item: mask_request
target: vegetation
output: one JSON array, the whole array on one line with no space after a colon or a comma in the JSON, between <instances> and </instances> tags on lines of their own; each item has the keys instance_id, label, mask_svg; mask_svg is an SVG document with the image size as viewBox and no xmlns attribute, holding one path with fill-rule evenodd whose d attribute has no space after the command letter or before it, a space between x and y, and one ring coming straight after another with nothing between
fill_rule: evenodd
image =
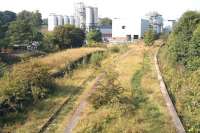
<instances>
[{"instance_id":1,"label":"vegetation","mask_svg":"<svg viewBox=\"0 0 200 133\"><path fill-rule=\"evenodd\" d=\"M120 84L121 83L117 80L118 76L118 73L110 69L111 70L104 70L103 72L105 77L101 79L100 80L96 86L96 92L93 94L88 98L89 100L96 109L101 108L103 106L107 105L111 106L115 104L117 103L115 102L121 102L121 98L122 99L120 95L123 91L123 89Z\"/></svg>"},{"instance_id":2,"label":"vegetation","mask_svg":"<svg viewBox=\"0 0 200 133\"><path fill-rule=\"evenodd\" d=\"M92 95L88 99L89 105L83 114L81 120L73 131L74 132L84 132L88 133L105 132L152 132L157 133L164 132L175 133L175 129L171 126L170 122L170 118L168 114L161 94L159 89L159 85L156 78L156 74L153 73L151 64L150 60L153 56L150 59L149 56L155 51L155 49L151 51L152 53L147 53L147 51L144 51L144 47L133 46L132 49L133 51L123 55L123 60L121 60L121 56L115 60L114 66L109 63L105 63L102 72L105 73L105 77L103 76L97 83L96 89ZM148 54L143 58L144 52Z\"/></svg>"},{"instance_id":3,"label":"vegetation","mask_svg":"<svg viewBox=\"0 0 200 133\"><path fill-rule=\"evenodd\" d=\"M112 19L105 17L107 18L101 18L98 23L99 23L100 26L105 26L112 25Z\"/></svg>"},{"instance_id":4,"label":"vegetation","mask_svg":"<svg viewBox=\"0 0 200 133\"><path fill-rule=\"evenodd\" d=\"M168 43L169 48L169 52L168 56L172 55L171 56L170 58L175 62L184 66L189 70L193 70L191 71L197 70L200 66L200 53L199 55L200 48L199 44L200 40L200 36L199 38L200 32L200 13L198 12L193 11L189 11L185 13L184 13L177 24L169 38Z\"/></svg>"},{"instance_id":5,"label":"vegetation","mask_svg":"<svg viewBox=\"0 0 200 133\"><path fill-rule=\"evenodd\" d=\"M48 71L47 67L41 65L41 64L34 63L30 63L28 64L20 64L13 66L13 70L4 75L2 79L0 81L0 113L1 115L5 115L10 112L20 111L24 109L26 106L38 101L39 100L45 97L55 87L53 81L48 72Z\"/></svg>"},{"instance_id":6,"label":"vegetation","mask_svg":"<svg viewBox=\"0 0 200 133\"><path fill-rule=\"evenodd\" d=\"M15 21L16 19L16 14L13 12L7 11L1 12L0 10L0 48L2 47L6 47L7 45L7 40L5 39L6 35L6 33L8 29L10 22Z\"/></svg>"},{"instance_id":7,"label":"vegetation","mask_svg":"<svg viewBox=\"0 0 200 133\"><path fill-rule=\"evenodd\" d=\"M49 56L33 59L34 60L35 60L40 63L45 65L49 66L50 72L51 74L62 71L61 72L65 71L66 67L71 63L89 54L99 51L103 51L106 49L100 48L80 48L78 49L72 49L66 50L59 52L51 54L47 55Z\"/></svg>"},{"instance_id":8,"label":"vegetation","mask_svg":"<svg viewBox=\"0 0 200 133\"><path fill-rule=\"evenodd\" d=\"M53 30L54 44L59 46L60 49L70 48L81 47L84 43L85 38L85 34L83 30L79 28L75 28L74 26L70 25L66 25L64 26L60 26L56 27L54 31Z\"/></svg>"},{"instance_id":9,"label":"vegetation","mask_svg":"<svg viewBox=\"0 0 200 133\"><path fill-rule=\"evenodd\" d=\"M0 130L3 126L3 131L7 132L14 130L17 125L21 127L16 132L38 131L41 126L46 120L61 104L65 100L67 96L71 97L70 102L68 107L68 113L72 108L74 103L75 98L81 91L83 86L76 84L79 83L89 81L92 77L89 75L95 75L89 70L92 68L83 68L79 70L75 71L75 74L54 80L51 76L52 69L56 69L60 65L65 67L74 61L86 55L99 50L104 50L97 48L83 48L79 49L72 49L65 51L52 54L45 57L36 58L26 62L14 65L11 71L4 75L0 82L0 108L1 112L0 125ZM32 121L28 120L31 119Z\"/></svg>"},{"instance_id":10,"label":"vegetation","mask_svg":"<svg viewBox=\"0 0 200 133\"><path fill-rule=\"evenodd\" d=\"M100 31L98 30L93 30L89 32L88 32L86 37L87 41L87 43L93 43L98 42L102 42L102 36Z\"/></svg>"},{"instance_id":11,"label":"vegetation","mask_svg":"<svg viewBox=\"0 0 200 133\"><path fill-rule=\"evenodd\" d=\"M162 47L159 53L159 57L161 69L162 72L170 93L179 115L185 127L187 132L192 133L200 132L200 115L199 117L200 111L199 105L200 85L200 70L199 72L200 64L199 60L200 58L200 52L199 54L200 48L200 30L199 26L200 22L200 13L195 11L188 11L182 15L175 27L173 31L170 35L165 46Z\"/></svg>"},{"instance_id":12,"label":"vegetation","mask_svg":"<svg viewBox=\"0 0 200 133\"><path fill-rule=\"evenodd\" d=\"M7 38L9 42L10 45L18 44L20 45L24 44L28 44L34 41L42 42L42 37L43 37L41 33L39 31L40 25L42 24L41 15L38 11L34 12L22 11L17 16L17 17L16 21L11 22L8 28L7 34Z\"/></svg>"},{"instance_id":13,"label":"vegetation","mask_svg":"<svg viewBox=\"0 0 200 133\"><path fill-rule=\"evenodd\" d=\"M151 27L147 32L145 32L144 36L144 40L145 44L149 46L152 45L153 45L154 41L156 40L156 36L157 36L155 32Z\"/></svg>"}]
</instances>

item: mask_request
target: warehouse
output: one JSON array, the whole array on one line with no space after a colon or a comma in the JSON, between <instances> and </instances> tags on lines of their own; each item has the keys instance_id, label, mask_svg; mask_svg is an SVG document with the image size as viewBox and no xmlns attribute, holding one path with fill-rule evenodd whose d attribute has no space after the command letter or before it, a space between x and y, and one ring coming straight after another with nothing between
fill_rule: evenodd
<instances>
[{"instance_id":1,"label":"warehouse","mask_svg":"<svg viewBox=\"0 0 200 133\"><path fill-rule=\"evenodd\" d=\"M128 18L114 18L112 24L113 22L112 37L112 41L121 42L134 41L132 40L138 39L142 37L143 37L145 31L147 31L149 27L149 21L145 19L137 18L132 19Z\"/></svg>"}]
</instances>

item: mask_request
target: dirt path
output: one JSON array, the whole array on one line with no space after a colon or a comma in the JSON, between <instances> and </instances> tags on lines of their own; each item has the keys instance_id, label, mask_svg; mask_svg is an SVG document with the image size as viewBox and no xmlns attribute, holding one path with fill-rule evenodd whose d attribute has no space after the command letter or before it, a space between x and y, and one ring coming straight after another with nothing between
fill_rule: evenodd
<instances>
[{"instance_id":1,"label":"dirt path","mask_svg":"<svg viewBox=\"0 0 200 133\"><path fill-rule=\"evenodd\" d=\"M95 82L91 88L91 92L90 90L81 101L79 105L73 114L67 125L67 126L64 132L67 133L72 133L72 131L76 126L78 123L80 119L81 115L87 106L87 98L95 91L96 85L98 82L103 76L103 74L100 74L100 75L96 77ZM131 49L129 50L118 57L117 57L113 59L113 63L115 63L120 60L124 58L130 54L133 50L134 49Z\"/></svg>"},{"instance_id":2,"label":"dirt path","mask_svg":"<svg viewBox=\"0 0 200 133\"><path fill-rule=\"evenodd\" d=\"M96 86L97 82L101 79L103 75L101 73L95 80L95 82L91 88L91 92L90 90L81 101L79 105L73 114L71 118L69 123L68 124L64 132L67 133L71 133L73 129L74 127L75 129L75 127L79 121L80 117L81 117L81 113L83 112L87 105L87 98L93 93L96 88Z\"/></svg>"}]
</instances>

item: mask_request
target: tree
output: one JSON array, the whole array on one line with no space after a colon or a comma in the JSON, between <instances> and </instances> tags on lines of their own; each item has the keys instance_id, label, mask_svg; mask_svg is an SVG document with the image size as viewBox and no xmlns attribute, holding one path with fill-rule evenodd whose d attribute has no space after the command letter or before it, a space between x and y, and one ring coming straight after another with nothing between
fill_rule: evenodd
<instances>
[{"instance_id":1,"label":"tree","mask_svg":"<svg viewBox=\"0 0 200 133\"><path fill-rule=\"evenodd\" d=\"M29 44L32 40L33 42L33 37L31 25L28 23L22 20L18 20L13 22L9 25L8 33L7 34L9 41L11 45L18 44Z\"/></svg>"},{"instance_id":2,"label":"tree","mask_svg":"<svg viewBox=\"0 0 200 133\"><path fill-rule=\"evenodd\" d=\"M102 40L102 35L100 31L98 30L93 30L87 33L87 37L85 38L87 38L87 42L91 43L92 42L101 42Z\"/></svg>"},{"instance_id":3,"label":"tree","mask_svg":"<svg viewBox=\"0 0 200 133\"><path fill-rule=\"evenodd\" d=\"M145 31L144 37L144 41L146 45L153 45L153 44L156 39L156 35L155 31L151 28L146 32Z\"/></svg>"},{"instance_id":4,"label":"tree","mask_svg":"<svg viewBox=\"0 0 200 133\"><path fill-rule=\"evenodd\" d=\"M42 20L41 13L39 13L39 11L34 12L30 12L25 10L21 12L17 15L17 20L22 20L28 23L33 27L36 28L40 28L40 27L42 24Z\"/></svg>"},{"instance_id":5,"label":"tree","mask_svg":"<svg viewBox=\"0 0 200 133\"><path fill-rule=\"evenodd\" d=\"M70 48L74 47L78 47L82 46L85 38L85 34L83 30L79 28L75 28L75 26L70 25L66 25L64 26L59 26L55 28L53 32L54 40L54 44L58 45L60 49Z\"/></svg>"},{"instance_id":6,"label":"tree","mask_svg":"<svg viewBox=\"0 0 200 133\"><path fill-rule=\"evenodd\" d=\"M19 44L28 44L34 41L41 42L43 37L42 33L39 32L39 29L42 23L41 15L37 10L34 14L34 12L25 11L25 10L21 12L17 15L17 20L11 23L10 23L7 34L7 37L9 41L10 45Z\"/></svg>"},{"instance_id":7,"label":"tree","mask_svg":"<svg viewBox=\"0 0 200 133\"><path fill-rule=\"evenodd\" d=\"M5 39L5 36L8 29L8 27L10 23L11 22L16 20L16 14L13 12L7 11L3 11L5 12L0 12L0 47L2 47L6 45L7 45L7 43Z\"/></svg>"},{"instance_id":8,"label":"tree","mask_svg":"<svg viewBox=\"0 0 200 133\"><path fill-rule=\"evenodd\" d=\"M199 24L197 28L193 33L193 34L190 45L189 46L188 56L186 60L187 60L187 65L186 67L193 71L198 69L199 67L200 69L200 26Z\"/></svg>"},{"instance_id":9,"label":"tree","mask_svg":"<svg viewBox=\"0 0 200 133\"><path fill-rule=\"evenodd\" d=\"M104 25L102 26L108 25L112 25L112 19L105 17L107 18L101 18L99 21L99 25Z\"/></svg>"},{"instance_id":10,"label":"tree","mask_svg":"<svg viewBox=\"0 0 200 133\"><path fill-rule=\"evenodd\" d=\"M168 56L173 60L179 64L181 64L185 66L187 68L191 70L195 70L200 67L199 62L199 51L198 53L199 47L199 37L200 27L199 29L200 21L200 13L195 11L186 11L179 20L174 29L168 40L169 50Z\"/></svg>"}]
</instances>

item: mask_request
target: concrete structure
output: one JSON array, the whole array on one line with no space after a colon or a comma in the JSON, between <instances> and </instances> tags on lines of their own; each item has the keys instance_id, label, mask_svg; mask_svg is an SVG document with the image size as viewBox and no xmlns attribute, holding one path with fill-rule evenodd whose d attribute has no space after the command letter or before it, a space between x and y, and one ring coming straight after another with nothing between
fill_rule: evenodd
<instances>
[{"instance_id":1,"label":"concrete structure","mask_svg":"<svg viewBox=\"0 0 200 133\"><path fill-rule=\"evenodd\" d=\"M58 25L57 16L54 14L50 14L48 18L48 31L53 31L56 26Z\"/></svg>"},{"instance_id":2,"label":"concrete structure","mask_svg":"<svg viewBox=\"0 0 200 133\"><path fill-rule=\"evenodd\" d=\"M70 22L70 20L68 16L66 15L62 18L64 18L64 25L71 23Z\"/></svg>"},{"instance_id":3,"label":"concrete structure","mask_svg":"<svg viewBox=\"0 0 200 133\"><path fill-rule=\"evenodd\" d=\"M146 32L149 28L149 21L145 19L137 18L132 19L130 18L116 18L112 20L112 41L117 42L125 42L129 41L130 42L138 39L142 37L143 37L145 31Z\"/></svg>"},{"instance_id":4,"label":"concrete structure","mask_svg":"<svg viewBox=\"0 0 200 133\"><path fill-rule=\"evenodd\" d=\"M99 29L102 34L102 40L105 42L109 42L112 38L112 26L110 25L106 26L100 26Z\"/></svg>"},{"instance_id":5,"label":"concrete structure","mask_svg":"<svg viewBox=\"0 0 200 133\"><path fill-rule=\"evenodd\" d=\"M58 26L62 26L64 24L64 20L62 15L57 15L58 25Z\"/></svg>"},{"instance_id":6,"label":"concrete structure","mask_svg":"<svg viewBox=\"0 0 200 133\"><path fill-rule=\"evenodd\" d=\"M75 25L75 17L74 16L70 16L69 19L70 21L68 22L72 25Z\"/></svg>"},{"instance_id":7,"label":"concrete structure","mask_svg":"<svg viewBox=\"0 0 200 133\"><path fill-rule=\"evenodd\" d=\"M144 37L144 33L149 30L150 25L149 20L145 19L141 19L141 31L140 36L141 38Z\"/></svg>"},{"instance_id":8,"label":"concrete structure","mask_svg":"<svg viewBox=\"0 0 200 133\"><path fill-rule=\"evenodd\" d=\"M97 28L98 14L98 8L90 7L86 7L86 30L89 31L92 29Z\"/></svg>"},{"instance_id":9,"label":"concrete structure","mask_svg":"<svg viewBox=\"0 0 200 133\"><path fill-rule=\"evenodd\" d=\"M152 27L157 34L160 34L163 30L163 20L162 15L158 14L160 13L155 12L151 12L146 15L146 16L149 20L150 26L152 26Z\"/></svg>"},{"instance_id":10,"label":"concrete structure","mask_svg":"<svg viewBox=\"0 0 200 133\"><path fill-rule=\"evenodd\" d=\"M49 17L48 21L49 25L48 27L49 31L51 31L57 26L67 24L75 25L76 27L81 28L85 30L90 31L92 29L97 28L98 14L98 8L96 7L90 7L92 6L86 7L85 4L82 2L77 2L79 3L75 3L74 8L74 16L70 16L70 17L60 15L50 14ZM56 16L57 18L54 17ZM57 20L54 20L55 19Z\"/></svg>"},{"instance_id":11,"label":"concrete structure","mask_svg":"<svg viewBox=\"0 0 200 133\"><path fill-rule=\"evenodd\" d=\"M75 3L75 12L74 13L76 24L75 23L76 27L77 27L85 29L86 14L85 11L85 4L82 2L77 2L79 3Z\"/></svg>"}]
</instances>

